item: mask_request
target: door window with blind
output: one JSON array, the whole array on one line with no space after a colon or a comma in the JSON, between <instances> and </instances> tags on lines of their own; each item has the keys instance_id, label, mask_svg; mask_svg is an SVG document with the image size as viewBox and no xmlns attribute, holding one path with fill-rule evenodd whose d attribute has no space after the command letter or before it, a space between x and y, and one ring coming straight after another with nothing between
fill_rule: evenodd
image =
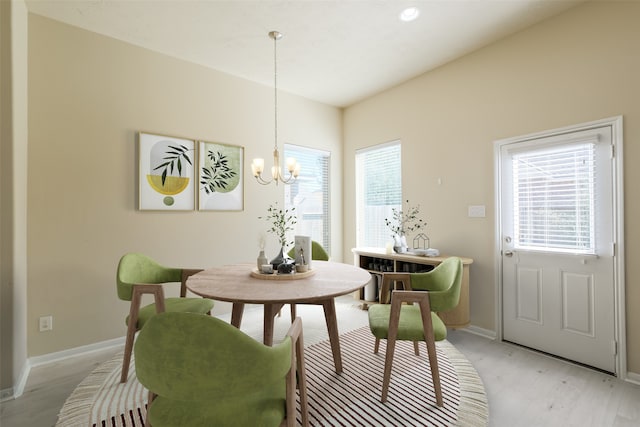
<instances>
[{"instance_id":1,"label":"door window with blind","mask_svg":"<svg viewBox=\"0 0 640 427\"><path fill-rule=\"evenodd\" d=\"M285 207L289 209L294 207L297 219L294 234L309 236L323 246L330 253L330 218L329 195L329 174L330 152L288 144L284 144L284 150L285 158L291 157L295 158L301 167L298 179L289 185L285 186Z\"/></svg>"},{"instance_id":2,"label":"door window with blind","mask_svg":"<svg viewBox=\"0 0 640 427\"><path fill-rule=\"evenodd\" d=\"M385 218L390 218L393 214L392 209L401 209L402 201L401 158L401 146L400 141L392 142L362 149L356 151L356 196L357 234L356 239L358 247L384 247L391 238L390 231L385 224Z\"/></svg>"},{"instance_id":3,"label":"door window with blind","mask_svg":"<svg viewBox=\"0 0 640 427\"><path fill-rule=\"evenodd\" d=\"M581 143L579 144L562 145L513 155L513 190L515 247L520 249L595 254L594 218L595 206L595 143Z\"/></svg>"}]
</instances>

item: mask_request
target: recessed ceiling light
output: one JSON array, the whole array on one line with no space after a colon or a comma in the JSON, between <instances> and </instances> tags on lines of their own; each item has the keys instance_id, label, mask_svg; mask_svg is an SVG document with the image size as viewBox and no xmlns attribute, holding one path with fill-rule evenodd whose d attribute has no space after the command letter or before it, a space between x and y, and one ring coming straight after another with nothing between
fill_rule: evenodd
<instances>
[{"instance_id":1,"label":"recessed ceiling light","mask_svg":"<svg viewBox=\"0 0 640 427\"><path fill-rule=\"evenodd\" d=\"M419 16L420 12L418 8L416 7L410 7L405 9L400 13L399 18L403 21L405 22L409 22L415 20Z\"/></svg>"}]
</instances>

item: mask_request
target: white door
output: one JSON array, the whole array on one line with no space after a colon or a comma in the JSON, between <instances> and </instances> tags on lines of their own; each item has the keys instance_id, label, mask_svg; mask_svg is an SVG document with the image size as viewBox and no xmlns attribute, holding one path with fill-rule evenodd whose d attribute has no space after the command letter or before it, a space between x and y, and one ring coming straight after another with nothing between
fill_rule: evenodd
<instances>
[{"instance_id":1,"label":"white door","mask_svg":"<svg viewBox=\"0 0 640 427\"><path fill-rule=\"evenodd\" d=\"M502 325L503 339L611 372L616 370L614 258L615 246L614 238L613 161L612 130L609 126L517 141L500 146L500 196L502 283Z\"/></svg>"}]
</instances>

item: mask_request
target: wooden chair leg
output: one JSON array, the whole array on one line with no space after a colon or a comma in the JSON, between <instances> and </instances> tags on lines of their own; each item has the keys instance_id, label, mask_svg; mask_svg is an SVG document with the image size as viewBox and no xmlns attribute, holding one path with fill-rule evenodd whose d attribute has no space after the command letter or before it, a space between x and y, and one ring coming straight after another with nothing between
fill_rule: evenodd
<instances>
[{"instance_id":1,"label":"wooden chair leg","mask_svg":"<svg viewBox=\"0 0 640 427\"><path fill-rule=\"evenodd\" d=\"M443 400L437 359L435 344L434 340L428 340L426 343L427 347L429 363L436 396L436 400L437 406L442 407L443 405Z\"/></svg>"},{"instance_id":2,"label":"wooden chair leg","mask_svg":"<svg viewBox=\"0 0 640 427\"><path fill-rule=\"evenodd\" d=\"M164 294L161 284L153 285L149 284L143 285L134 285L133 289L127 326L127 331L121 376L121 383L125 383L127 380L131 357L133 350L135 335L138 329L138 318L143 294L152 294L156 305L156 312L165 312Z\"/></svg>"},{"instance_id":3,"label":"wooden chair leg","mask_svg":"<svg viewBox=\"0 0 640 427\"><path fill-rule=\"evenodd\" d=\"M139 309L141 304L141 290L135 286L131 300L130 309L127 326L127 332L124 352L123 363L120 383L126 383L130 364L131 357L133 350L134 340L137 329Z\"/></svg>"},{"instance_id":4,"label":"wooden chair leg","mask_svg":"<svg viewBox=\"0 0 640 427\"><path fill-rule=\"evenodd\" d=\"M296 317L296 304L290 304L291 319L292 323L295 319Z\"/></svg>"},{"instance_id":5,"label":"wooden chair leg","mask_svg":"<svg viewBox=\"0 0 640 427\"><path fill-rule=\"evenodd\" d=\"M388 390L390 383L390 377L391 373L394 354L395 346L395 337L392 339L387 339L387 344L385 362L381 400L383 403L387 401Z\"/></svg>"},{"instance_id":6,"label":"wooden chair leg","mask_svg":"<svg viewBox=\"0 0 640 427\"><path fill-rule=\"evenodd\" d=\"M306 377L306 370L304 356L304 346L302 332L296 343L296 349L297 357L296 357L298 377L298 383L300 399L300 406L302 422L302 426L307 427L310 425L308 410L307 384Z\"/></svg>"},{"instance_id":7,"label":"wooden chair leg","mask_svg":"<svg viewBox=\"0 0 640 427\"><path fill-rule=\"evenodd\" d=\"M120 383L126 383L128 374L133 347L136 330L135 323L129 321L129 324L127 328L127 333L124 352L123 362Z\"/></svg>"},{"instance_id":8,"label":"wooden chair leg","mask_svg":"<svg viewBox=\"0 0 640 427\"><path fill-rule=\"evenodd\" d=\"M376 338L375 341L374 350L374 354L377 354L379 350L380 339Z\"/></svg>"},{"instance_id":9,"label":"wooden chair leg","mask_svg":"<svg viewBox=\"0 0 640 427\"><path fill-rule=\"evenodd\" d=\"M400 317L401 306L402 302L398 299L392 298L391 305L389 325L388 329L387 344L385 362L381 401L383 403L387 401L388 388L390 383L390 379L397 335Z\"/></svg>"},{"instance_id":10,"label":"wooden chair leg","mask_svg":"<svg viewBox=\"0 0 640 427\"><path fill-rule=\"evenodd\" d=\"M436 353L435 343L432 341L427 343L428 355L434 387L434 389L436 396L436 400L437 406L442 407L443 405L443 401L438 365Z\"/></svg>"},{"instance_id":11,"label":"wooden chair leg","mask_svg":"<svg viewBox=\"0 0 640 427\"><path fill-rule=\"evenodd\" d=\"M436 399L437 406L442 407L443 405L443 400L438 365L435 341L430 310L430 307L427 302L421 302L421 315L423 323L424 333L428 356L429 362Z\"/></svg>"},{"instance_id":12,"label":"wooden chair leg","mask_svg":"<svg viewBox=\"0 0 640 427\"><path fill-rule=\"evenodd\" d=\"M419 356L419 341L414 341L413 344L414 348L414 352L416 356Z\"/></svg>"}]
</instances>

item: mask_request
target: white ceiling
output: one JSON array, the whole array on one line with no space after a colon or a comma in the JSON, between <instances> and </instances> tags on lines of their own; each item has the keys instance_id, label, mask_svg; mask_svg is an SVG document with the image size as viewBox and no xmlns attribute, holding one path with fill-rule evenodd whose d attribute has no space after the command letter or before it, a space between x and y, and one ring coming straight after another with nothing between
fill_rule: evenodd
<instances>
[{"instance_id":1,"label":"white ceiling","mask_svg":"<svg viewBox=\"0 0 640 427\"><path fill-rule=\"evenodd\" d=\"M267 35L270 30L277 30L285 35L277 44L278 70L278 88L317 101L336 106L344 107L409 79L572 7L584 0L292 0L229 1L209 0L26 0L28 11L82 28L266 85L273 86L273 41ZM417 20L409 23L400 22L398 15L406 6L418 6L421 12Z\"/></svg>"}]
</instances>

